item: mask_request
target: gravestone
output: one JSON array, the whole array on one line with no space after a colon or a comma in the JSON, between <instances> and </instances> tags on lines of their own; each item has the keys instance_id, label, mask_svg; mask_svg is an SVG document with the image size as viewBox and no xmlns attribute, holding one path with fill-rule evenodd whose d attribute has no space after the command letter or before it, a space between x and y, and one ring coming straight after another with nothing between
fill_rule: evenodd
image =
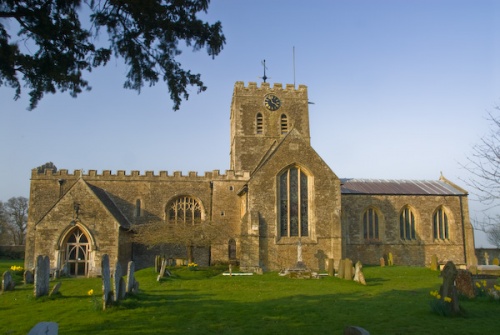
<instances>
[{"instance_id":1,"label":"gravestone","mask_svg":"<svg viewBox=\"0 0 500 335\"><path fill-rule=\"evenodd\" d=\"M133 289L135 285L135 264L133 261L129 261L128 263L127 272L126 291L127 294L135 293L133 291Z\"/></svg>"},{"instance_id":2,"label":"gravestone","mask_svg":"<svg viewBox=\"0 0 500 335\"><path fill-rule=\"evenodd\" d=\"M60 282L59 282L55 284L49 295L50 296L52 296L58 293L62 283Z\"/></svg>"},{"instance_id":3,"label":"gravestone","mask_svg":"<svg viewBox=\"0 0 500 335\"><path fill-rule=\"evenodd\" d=\"M34 296L37 297L44 296L49 294L50 269L50 262L48 256L43 257L41 254L37 258L35 271L34 282Z\"/></svg>"},{"instance_id":4,"label":"gravestone","mask_svg":"<svg viewBox=\"0 0 500 335\"><path fill-rule=\"evenodd\" d=\"M123 300L126 296L126 283L123 277L120 277L119 284L118 292L118 296L117 301L119 300Z\"/></svg>"},{"instance_id":5,"label":"gravestone","mask_svg":"<svg viewBox=\"0 0 500 335\"><path fill-rule=\"evenodd\" d=\"M156 273L160 272L160 270L162 265L163 257L159 255L156 255L155 258L155 271Z\"/></svg>"},{"instance_id":6,"label":"gravestone","mask_svg":"<svg viewBox=\"0 0 500 335\"><path fill-rule=\"evenodd\" d=\"M357 326L348 326L344 328L344 335L370 335L370 333L365 329L361 327Z\"/></svg>"},{"instance_id":7,"label":"gravestone","mask_svg":"<svg viewBox=\"0 0 500 335\"><path fill-rule=\"evenodd\" d=\"M111 288L110 277L109 256L106 253L102 256L101 267L102 282L103 298L103 311L109 304Z\"/></svg>"},{"instance_id":8,"label":"gravestone","mask_svg":"<svg viewBox=\"0 0 500 335\"><path fill-rule=\"evenodd\" d=\"M431 259L430 268L431 270L436 271L438 270L438 259L437 255L433 254L435 255L432 255Z\"/></svg>"},{"instance_id":9,"label":"gravestone","mask_svg":"<svg viewBox=\"0 0 500 335\"><path fill-rule=\"evenodd\" d=\"M457 275L455 282L456 288L458 292L459 293L469 298L474 298L476 294L473 280L472 273L466 270L459 269Z\"/></svg>"},{"instance_id":10,"label":"gravestone","mask_svg":"<svg viewBox=\"0 0 500 335\"><path fill-rule=\"evenodd\" d=\"M119 262L116 262L113 274L113 301L116 302L120 300L120 281L122 278L122 273L121 266Z\"/></svg>"},{"instance_id":11,"label":"gravestone","mask_svg":"<svg viewBox=\"0 0 500 335\"><path fill-rule=\"evenodd\" d=\"M157 281L159 281L164 277L166 269L167 263L166 259L163 259L161 263L161 266L158 277L157 276Z\"/></svg>"},{"instance_id":12,"label":"gravestone","mask_svg":"<svg viewBox=\"0 0 500 335\"><path fill-rule=\"evenodd\" d=\"M380 260L380 265L381 267L385 267L385 261L384 257L381 257Z\"/></svg>"},{"instance_id":13,"label":"gravestone","mask_svg":"<svg viewBox=\"0 0 500 335\"><path fill-rule=\"evenodd\" d=\"M345 267L344 263L346 262L342 259L340 261L339 259L338 270L338 278L344 279Z\"/></svg>"},{"instance_id":14,"label":"gravestone","mask_svg":"<svg viewBox=\"0 0 500 335\"><path fill-rule=\"evenodd\" d=\"M458 274L456 267L452 261L448 261L444 267L441 275L443 278L443 283L440 288L441 300L445 301L444 298L450 298L452 302L449 302L451 314L455 315L460 312L457 290L455 286L455 280Z\"/></svg>"},{"instance_id":15,"label":"gravestone","mask_svg":"<svg viewBox=\"0 0 500 335\"><path fill-rule=\"evenodd\" d=\"M34 282L34 278L33 274L30 270L26 270L23 275L25 285L26 284L33 284Z\"/></svg>"},{"instance_id":16,"label":"gravestone","mask_svg":"<svg viewBox=\"0 0 500 335\"><path fill-rule=\"evenodd\" d=\"M54 322L40 322L34 326L27 335L58 335L58 324Z\"/></svg>"},{"instance_id":17,"label":"gravestone","mask_svg":"<svg viewBox=\"0 0 500 335\"><path fill-rule=\"evenodd\" d=\"M357 263L356 261L355 268L354 281L358 282L363 285L366 285L366 283L364 275L362 271L362 264L359 260Z\"/></svg>"},{"instance_id":18,"label":"gravestone","mask_svg":"<svg viewBox=\"0 0 500 335\"><path fill-rule=\"evenodd\" d=\"M9 272L8 270L3 273L1 285L1 290L2 292L7 291L13 291L15 287L15 283L12 278L10 271Z\"/></svg>"},{"instance_id":19,"label":"gravestone","mask_svg":"<svg viewBox=\"0 0 500 335\"><path fill-rule=\"evenodd\" d=\"M389 252L387 258L388 258L387 263L388 266L393 266L394 264L393 260L393 256L392 252Z\"/></svg>"},{"instance_id":20,"label":"gravestone","mask_svg":"<svg viewBox=\"0 0 500 335\"><path fill-rule=\"evenodd\" d=\"M329 258L328 261L328 275L330 276L334 276L335 274L334 264L334 260L333 258Z\"/></svg>"},{"instance_id":21,"label":"gravestone","mask_svg":"<svg viewBox=\"0 0 500 335\"><path fill-rule=\"evenodd\" d=\"M344 264L344 279L351 280L353 279L353 267L352 260L351 260L348 258L346 258Z\"/></svg>"}]
</instances>

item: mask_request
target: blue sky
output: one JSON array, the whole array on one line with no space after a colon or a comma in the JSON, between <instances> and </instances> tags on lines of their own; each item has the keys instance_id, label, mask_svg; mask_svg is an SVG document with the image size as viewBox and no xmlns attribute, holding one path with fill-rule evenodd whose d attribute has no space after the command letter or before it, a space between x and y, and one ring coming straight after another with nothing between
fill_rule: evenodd
<instances>
[{"instance_id":1,"label":"blue sky","mask_svg":"<svg viewBox=\"0 0 500 335\"><path fill-rule=\"evenodd\" d=\"M210 22L221 20L227 41L223 52L213 60L202 51L193 53L187 49L179 58L183 66L201 74L209 90L198 95L194 87L189 101L184 101L179 111L173 112L165 84L144 88L140 94L122 88L126 71L120 60L112 60L106 68L96 70L87 76L93 89L75 99L64 93L46 96L34 111L27 111L28 101L26 94L19 101L13 101L13 89L0 87L0 157L0 201L14 196L29 196L30 170L50 160L59 168L91 170L188 171L206 172L217 169L223 172L229 168L229 109L235 81L262 82L262 60L266 59L268 82L307 84L310 101L311 141L313 146L339 177L436 180L441 172L449 179L463 186L469 175L460 165L470 156L471 148L488 130L487 116L500 101L500 1L425 0L387 1L362 0L342 1L257 1L213 0L205 17ZM470 195L471 217L480 215L480 208ZM476 246L487 246L483 235L476 232ZM293 48L295 48L295 79L293 63Z\"/></svg>"}]
</instances>

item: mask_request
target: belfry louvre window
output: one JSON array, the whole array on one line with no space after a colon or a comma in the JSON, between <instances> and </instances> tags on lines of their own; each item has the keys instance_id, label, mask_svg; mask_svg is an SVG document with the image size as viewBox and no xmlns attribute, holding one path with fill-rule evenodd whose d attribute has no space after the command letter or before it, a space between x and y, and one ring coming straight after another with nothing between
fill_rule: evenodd
<instances>
[{"instance_id":1,"label":"belfry louvre window","mask_svg":"<svg viewBox=\"0 0 500 335\"><path fill-rule=\"evenodd\" d=\"M261 113L257 113L256 118L256 134L263 134L263 117Z\"/></svg>"},{"instance_id":2,"label":"belfry louvre window","mask_svg":"<svg viewBox=\"0 0 500 335\"><path fill-rule=\"evenodd\" d=\"M295 236L302 237L309 236L309 228L308 211L309 207L308 198L308 176L299 168L293 167L283 172L279 177L279 216L280 236L285 237L290 237Z\"/></svg>"},{"instance_id":3,"label":"belfry louvre window","mask_svg":"<svg viewBox=\"0 0 500 335\"><path fill-rule=\"evenodd\" d=\"M433 235L434 239L438 239L442 240L449 239L449 232L448 219L447 215L442 207L435 212L433 220Z\"/></svg>"},{"instance_id":4,"label":"belfry louvre window","mask_svg":"<svg viewBox=\"0 0 500 335\"><path fill-rule=\"evenodd\" d=\"M377 212L372 208L370 208L365 211L363 218L363 233L364 239L369 240L378 240L379 238L379 221Z\"/></svg>"},{"instance_id":5,"label":"belfry louvre window","mask_svg":"<svg viewBox=\"0 0 500 335\"><path fill-rule=\"evenodd\" d=\"M175 199L168 204L166 208L167 213L167 223L178 223L193 224L200 223L202 218L201 215L201 207L198 201L191 197L187 196L182 196Z\"/></svg>"},{"instance_id":6,"label":"belfry louvre window","mask_svg":"<svg viewBox=\"0 0 500 335\"><path fill-rule=\"evenodd\" d=\"M281 134L286 134L288 131L288 123L287 116L285 114L281 114L280 120L280 124Z\"/></svg>"},{"instance_id":7,"label":"belfry louvre window","mask_svg":"<svg viewBox=\"0 0 500 335\"><path fill-rule=\"evenodd\" d=\"M414 214L409 207L405 207L401 212L400 217L400 238L403 240L412 240L416 239L415 220L415 216Z\"/></svg>"}]
</instances>

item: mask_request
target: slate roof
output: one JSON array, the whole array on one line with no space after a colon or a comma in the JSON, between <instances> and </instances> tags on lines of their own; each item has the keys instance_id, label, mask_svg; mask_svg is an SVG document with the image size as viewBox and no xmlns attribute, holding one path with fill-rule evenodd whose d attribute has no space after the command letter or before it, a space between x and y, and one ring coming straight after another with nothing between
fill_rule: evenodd
<instances>
[{"instance_id":1,"label":"slate roof","mask_svg":"<svg viewBox=\"0 0 500 335\"><path fill-rule=\"evenodd\" d=\"M446 182L443 180L430 181L424 180L393 180L371 179L357 179L345 178L341 180L341 194L355 194L378 195L467 195L467 192L459 187Z\"/></svg>"},{"instance_id":2,"label":"slate roof","mask_svg":"<svg viewBox=\"0 0 500 335\"><path fill-rule=\"evenodd\" d=\"M89 187L113 216L117 221L122 228L129 229L131 225L127 218L124 215L116 205L105 190L95 186L88 183L87 184Z\"/></svg>"}]
</instances>

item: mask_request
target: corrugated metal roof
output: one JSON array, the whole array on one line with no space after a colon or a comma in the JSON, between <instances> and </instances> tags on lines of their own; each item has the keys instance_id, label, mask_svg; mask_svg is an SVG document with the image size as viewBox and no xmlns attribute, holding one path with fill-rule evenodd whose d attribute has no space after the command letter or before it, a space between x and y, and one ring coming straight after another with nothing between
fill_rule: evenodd
<instances>
[{"instance_id":1,"label":"corrugated metal roof","mask_svg":"<svg viewBox=\"0 0 500 335\"><path fill-rule=\"evenodd\" d=\"M466 195L463 190L458 189L443 181L439 180L435 181L417 180L392 180L370 179L352 179L346 178L341 180L341 194L378 194L401 195Z\"/></svg>"}]
</instances>

